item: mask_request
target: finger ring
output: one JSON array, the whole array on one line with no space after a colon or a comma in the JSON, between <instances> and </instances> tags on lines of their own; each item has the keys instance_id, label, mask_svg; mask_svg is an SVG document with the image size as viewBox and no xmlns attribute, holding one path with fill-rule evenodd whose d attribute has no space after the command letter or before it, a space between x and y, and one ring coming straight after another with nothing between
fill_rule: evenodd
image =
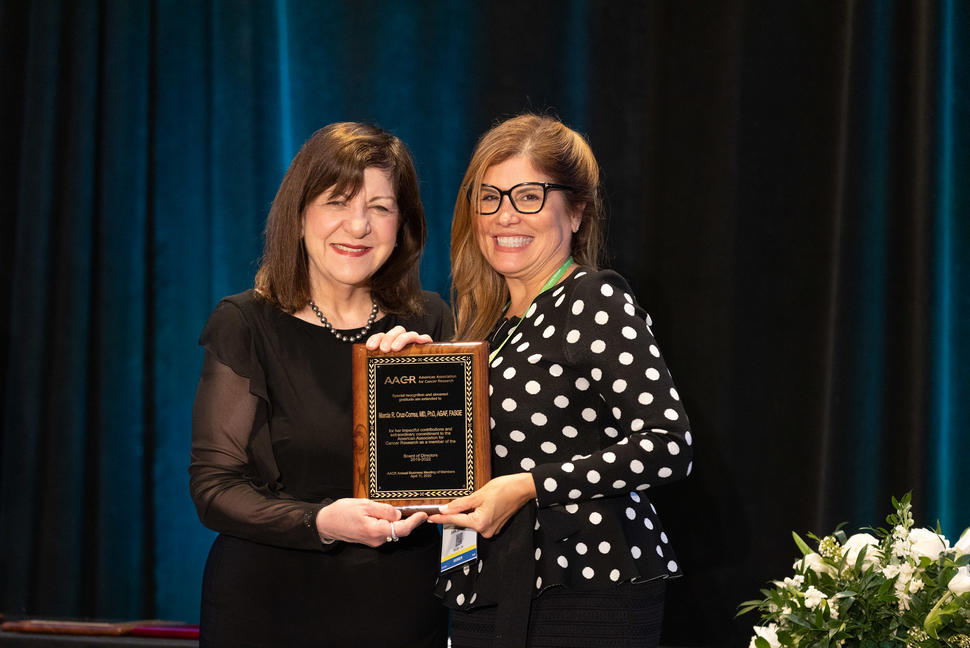
<instances>
[{"instance_id":1,"label":"finger ring","mask_svg":"<svg viewBox=\"0 0 970 648\"><path fill-rule=\"evenodd\" d=\"M392 540L393 542L397 542L399 539L395 531L394 524L394 522L390 522L390 524L391 538L388 540Z\"/></svg>"}]
</instances>

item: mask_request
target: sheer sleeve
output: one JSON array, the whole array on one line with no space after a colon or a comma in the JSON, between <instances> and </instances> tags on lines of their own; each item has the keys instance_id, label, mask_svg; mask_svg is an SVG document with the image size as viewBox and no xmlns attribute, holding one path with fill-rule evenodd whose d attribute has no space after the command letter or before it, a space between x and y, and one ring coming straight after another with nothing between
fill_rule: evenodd
<instances>
[{"instance_id":1,"label":"sheer sleeve","mask_svg":"<svg viewBox=\"0 0 970 648\"><path fill-rule=\"evenodd\" d=\"M253 379L240 375L217 356L232 356L206 344L206 354L193 408L193 418L190 475L190 491L200 519L204 525L216 531L268 544L293 548L325 550L330 546L321 543L315 525L315 513L331 500L314 503L294 499L260 469L254 455L253 440L262 436L257 433L266 420L267 401L253 393ZM241 314L224 310L218 317L229 322L230 330L221 340L245 340L237 328L243 325ZM218 308L202 336L204 344L218 312Z\"/></svg>"}]
</instances>

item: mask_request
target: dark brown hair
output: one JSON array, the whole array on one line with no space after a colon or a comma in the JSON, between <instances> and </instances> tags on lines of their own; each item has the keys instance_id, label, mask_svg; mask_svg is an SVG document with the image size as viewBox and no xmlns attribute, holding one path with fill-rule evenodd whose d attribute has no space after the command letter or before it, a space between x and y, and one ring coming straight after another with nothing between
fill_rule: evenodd
<instances>
[{"instance_id":1,"label":"dark brown hair","mask_svg":"<svg viewBox=\"0 0 970 648\"><path fill-rule=\"evenodd\" d=\"M572 187L565 194L568 203L575 208L584 205L579 229L571 238L571 255L579 263L597 270L602 252L604 219L598 165L589 145L583 137L555 118L531 114L524 114L501 122L485 133L478 142L459 190L452 223L451 250L452 279L451 296L456 318L456 339L473 340L483 339L500 316L509 296L503 277L490 266L480 250L477 238L477 218L472 205L478 204L478 191L488 168L520 155L527 157L538 170L548 175L556 183Z\"/></svg>"},{"instance_id":2,"label":"dark brown hair","mask_svg":"<svg viewBox=\"0 0 970 648\"><path fill-rule=\"evenodd\" d=\"M388 259L370 279L371 296L384 312L409 315L421 312L422 304L418 264L426 236L426 227L416 174L410 154L400 139L375 126L353 122L343 122L329 125L319 130L308 139L294 158L282 181L267 218L263 255L255 280L256 292L290 314L305 307L310 298L307 252L301 235L306 206L331 187L335 193L353 197L362 186L364 169L371 167L386 170L391 176L399 211L399 223L395 248Z\"/></svg>"}]
</instances>

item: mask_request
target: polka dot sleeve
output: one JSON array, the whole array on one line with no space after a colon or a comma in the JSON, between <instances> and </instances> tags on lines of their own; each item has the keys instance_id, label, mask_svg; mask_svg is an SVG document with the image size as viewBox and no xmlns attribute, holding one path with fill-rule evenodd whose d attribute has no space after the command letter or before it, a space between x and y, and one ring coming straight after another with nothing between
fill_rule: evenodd
<instances>
[{"instance_id":1,"label":"polka dot sleeve","mask_svg":"<svg viewBox=\"0 0 970 648\"><path fill-rule=\"evenodd\" d=\"M675 481L688 475L691 469L692 443L686 415L651 330L649 317L635 301L625 280L613 271L592 273L584 280L578 279L569 296L562 334L563 353L577 373L574 388L588 396L574 424L576 434L598 438L597 451L572 457L569 461L537 464L532 471L536 485L538 504L543 507L628 493Z\"/></svg>"}]
</instances>

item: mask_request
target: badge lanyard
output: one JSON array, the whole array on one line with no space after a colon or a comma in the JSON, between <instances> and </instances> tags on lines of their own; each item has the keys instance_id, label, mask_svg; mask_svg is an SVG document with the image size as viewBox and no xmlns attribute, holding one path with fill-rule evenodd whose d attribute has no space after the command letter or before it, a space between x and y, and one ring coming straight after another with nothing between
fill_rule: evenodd
<instances>
[{"instance_id":1,"label":"badge lanyard","mask_svg":"<svg viewBox=\"0 0 970 648\"><path fill-rule=\"evenodd\" d=\"M574 262L573 258L570 256L553 274L546 282L538 294L540 294L558 283ZM513 335L521 323L528 317L531 307L535 300L534 297L525 312L525 316L518 321L498 347L489 354L489 365Z\"/></svg>"}]
</instances>

